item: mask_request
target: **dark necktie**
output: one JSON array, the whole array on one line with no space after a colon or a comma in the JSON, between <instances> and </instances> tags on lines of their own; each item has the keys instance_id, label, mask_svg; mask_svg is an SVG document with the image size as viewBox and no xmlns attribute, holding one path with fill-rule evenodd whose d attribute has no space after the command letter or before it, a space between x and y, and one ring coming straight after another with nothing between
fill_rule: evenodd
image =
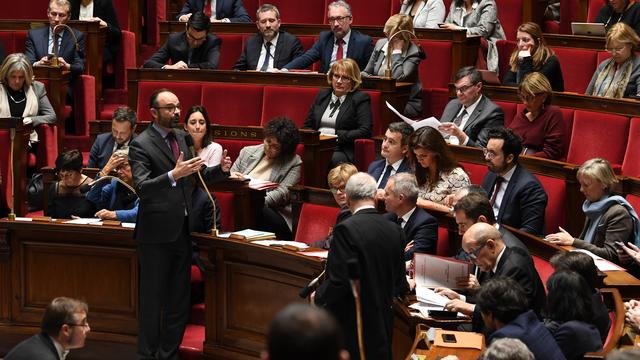
<instances>
[{"instance_id":1,"label":"dark necktie","mask_svg":"<svg viewBox=\"0 0 640 360\"><path fill-rule=\"evenodd\" d=\"M264 61L260 69L261 72L267 71L269 62L269 59L271 55L270 52L271 42L268 42L264 44L266 51L266 53Z\"/></svg>"},{"instance_id":2,"label":"dark necktie","mask_svg":"<svg viewBox=\"0 0 640 360\"><path fill-rule=\"evenodd\" d=\"M336 40L337 48L336 57L336 61L339 60L343 59L344 54L343 53L343 48L344 40L342 39L338 39Z\"/></svg>"},{"instance_id":3,"label":"dark necktie","mask_svg":"<svg viewBox=\"0 0 640 360\"><path fill-rule=\"evenodd\" d=\"M204 6L203 11L205 15L209 18L211 18L212 14L211 7L211 2L208 0L206 0Z\"/></svg>"},{"instance_id":4,"label":"dark necktie","mask_svg":"<svg viewBox=\"0 0 640 360\"><path fill-rule=\"evenodd\" d=\"M398 217L396 221L396 222L402 229L402 225L404 221L405 220L401 217Z\"/></svg>"},{"instance_id":5,"label":"dark necktie","mask_svg":"<svg viewBox=\"0 0 640 360\"><path fill-rule=\"evenodd\" d=\"M179 156L179 150L177 141L174 133L173 132L169 132L166 137L166 139L170 146L175 160L177 160Z\"/></svg>"},{"instance_id":6,"label":"dark necktie","mask_svg":"<svg viewBox=\"0 0 640 360\"><path fill-rule=\"evenodd\" d=\"M494 192L493 193L490 200L491 205L493 206L495 202L497 195L501 187L501 185L504 180L504 178L499 176L496 179Z\"/></svg>"},{"instance_id":7,"label":"dark necktie","mask_svg":"<svg viewBox=\"0 0 640 360\"><path fill-rule=\"evenodd\" d=\"M466 109L462 111L462 112L459 116L454 119L454 123L457 127L461 127L460 126L464 117L465 115L466 117L467 113Z\"/></svg>"},{"instance_id":8,"label":"dark necktie","mask_svg":"<svg viewBox=\"0 0 640 360\"><path fill-rule=\"evenodd\" d=\"M337 99L337 100L329 105L329 106L331 110L329 117L332 118L334 115L336 111L339 107L341 103L339 99Z\"/></svg>"},{"instance_id":9,"label":"dark necktie","mask_svg":"<svg viewBox=\"0 0 640 360\"><path fill-rule=\"evenodd\" d=\"M390 165L388 163L385 167L385 170L382 176L380 183L378 187L380 189L384 189L387 183L393 169L394 168Z\"/></svg>"}]
</instances>

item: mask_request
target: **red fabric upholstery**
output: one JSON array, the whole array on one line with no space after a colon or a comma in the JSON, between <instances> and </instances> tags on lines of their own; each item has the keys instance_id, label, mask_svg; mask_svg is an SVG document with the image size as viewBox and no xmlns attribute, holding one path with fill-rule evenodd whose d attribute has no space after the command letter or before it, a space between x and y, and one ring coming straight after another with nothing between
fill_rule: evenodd
<instances>
[{"instance_id":1,"label":"red fabric upholstery","mask_svg":"<svg viewBox=\"0 0 640 360\"><path fill-rule=\"evenodd\" d=\"M543 33L547 33L556 34L560 33L560 23L557 21L549 20L545 20L542 26L543 32Z\"/></svg>"},{"instance_id":2,"label":"red fabric upholstery","mask_svg":"<svg viewBox=\"0 0 640 360\"><path fill-rule=\"evenodd\" d=\"M567 201L566 196L566 185L565 180L536 174L536 176L541 183L548 197L548 202L545 211L545 228L544 230L546 234L559 232L558 226L564 227L566 219L565 219L567 211L566 208Z\"/></svg>"},{"instance_id":3,"label":"red fabric upholstery","mask_svg":"<svg viewBox=\"0 0 640 360\"><path fill-rule=\"evenodd\" d=\"M628 194L627 196L626 194L626 199L632 206L636 212L637 214L640 210L640 196L637 196L632 194ZM4 177L4 172L3 175Z\"/></svg>"},{"instance_id":4,"label":"red fabric upholstery","mask_svg":"<svg viewBox=\"0 0 640 360\"><path fill-rule=\"evenodd\" d=\"M200 303L192 305L189 317L189 323L192 324L196 325L205 326L205 304L203 303ZM193 294L192 296L192 300L194 298Z\"/></svg>"},{"instance_id":5,"label":"red fabric upholstery","mask_svg":"<svg viewBox=\"0 0 640 360\"><path fill-rule=\"evenodd\" d=\"M122 39L120 49L120 54L116 57L115 66L115 87L119 89L126 89L127 85L127 81L126 68L136 68L136 37L134 33L127 31L122 31Z\"/></svg>"},{"instance_id":6,"label":"red fabric upholstery","mask_svg":"<svg viewBox=\"0 0 640 360\"><path fill-rule=\"evenodd\" d=\"M0 130L0 175L2 180L0 183L0 190L4 196L3 196L9 206L10 206L9 202L11 198L11 178L9 174L10 145L9 132L6 130Z\"/></svg>"},{"instance_id":7,"label":"red fabric upholstery","mask_svg":"<svg viewBox=\"0 0 640 360\"><path fill-rule=\"evenodd\" d=\"M157 45L159 42L159 22L166 20L166 0L147 0L147 7L146 16L144 19L144 25L146 26L147 34L145 43L148 44Z\"/></svg>"},{"instance_id":8,"label":"red fabric upholstery","mask_svg":"<svg viewBox=\"0 0 640 360\"><path fill-rule=\"evenodd\" d=\"M426 58L419 65L420 78L423 88L447 88L452 79L451 75L452 57L452 43L448 41L436 41L420 40L416 43L421 46L423 50L426 54Z\"/></svg>"},{"instance_id":9,"label":"red fabric upholstery","mask_svg":"<svg viewBox=\"0 0 640 360\"><path fill-rule=\"evenodd\" d=\"M516 114L517 108L517 103L499 101L495 101L496 104L500 106L503 110L505 116L504 119L504 126L508 128L510 124L514 118Z\"/></svg>"},{"instance_id":10,"label":"red fabric upholstery","mask_svg":"<svg viewBox=\"0 0 640 360\"><path fill-rule=\"evenodd\" d=\"M465 171L468 175L472 184L476 184L481 185L484 177L488 171L486 165L471 163L460 161L459 164Z\"/></svg>"},{"instance_id":11,"label":"red fabric upholstery","mask_svg":"<svg viewBox=\"0 0 640 360\"><path fill-rule=\"evenodd\" d=\"M58 154L58 131L55 125L44 124L37 127L36 131L38 135L39 142L36 148L36 168L39 169L43 167L55 167L55 160Z\"/></svg>"},{"instance_id":12,"label":"red fabric upholstery","mask_svg":"<svg viewBox=\"0 0 640 360\"><path fill-rule=\"evenodd\" d=\"M311 48L317 39L317 37L313 36L298 36L299 40L300 40L303 47L305 51Z\"/></svg>"},{"instance_id":13,"label":"red fabric upholstery","mask_svg":"<svg viewBox=\"0 0 640 360\"><path fill-rule=\"evenodd\" d=\"M29 1L24 1L4 3L11 6L5 6L1 12L0 19L47 19L46 11L49 1L47 0L31 0Z\"/></svg>"},{"instance_id":14,"label":"red fabric upholstery","mask_svg":"<svg viewBox=\"0 0 640 360\"><path fill-rule=\"evenodd\" d=\"M450 99L449 100L448 88L436 88L424 89L424 87L422 91L423 117L424 118L432 116L439 119L443 113L446 106Z\"/></svg>"},{"instance_id":15,"label":"red fabric upholstery","mask_svg":"<svg viewBox=\"0 0 640 360\"><path fill-rule=\"evenodd\" d=\"M564 87L566 92L571 92L584 93L597 66L597 56L596 51L580 49L556 47L552 48L559 60L561 66L564 82Z\"/></svg>"},{"instance_id":16,"label":"red fabric upholstery","mask_svg":"<svg viewBox=\"0 0 640 360\"><path fill-rule=\"evenodd\" d=\"M372 128L372 136L376 136L381 135L387 130L382 128L380 116L380 111L376 111L376 109L380 109L380 91L366 91L370 96L371 101L372 123L373 127ZM385 108L386 109L382 111L391 111Z\"/></svg>"},{"instance_id":17,"label":"red fabric upholstery","mask_svg":"<svg viewBox=\"0 0 640 360\"><path fill-rule=\"evenodd\" d=\"M390 13L392 6L392 0L377 0L373 2L370 0L351 0L347 2L351 5L352 14L354 14L353 21L353 25L376 25L383 26L391 14ZM334 0L326 0L325 10L327 5Z\"/></svg>"},{"instance_id":18,"label":"red fabric upholstery","mask_svg":"<svg viewBox=\"0 0 640 360\"><path fill-rule=\"evenodd\" d=\"M535 255L532 255L534 265L542 281L545 288L546 293L546 283L548 279L554 272L554 270L549 261L543 259Z\"/></svg>"},{"instance_id":19,"label":"red fabric upholstery","mask_svg":"<svg viewBox=\"0 0 640 360\"><path fill-rule=\"evenodd\" d=\"M258 85L243 85L228 83L218 83L212 84L202 83L202 103L208 111L211 122L224 125L252 125L256 126L260 125L262 109L263 87ZM239 105L239 101L242 101L242 106Z\"/></svg>"},{"instance_id":20,"label":"red fabric upholstery","mask_svg":"<svg viewBox=\"0 0 640 360\"><path fill-rule=\"evenodd\" d=\"M640 178L640 118L635 117L630 120L630 126L628 138L628 141L624 158L622 165L622 174L627 176L638 177Z\"/></svg>"},{"instance_id":21,"label":"red fabric upholstery","mask_svg":"<svg viewBox=\"0 0 640 360\"><path fill-rule=\"evenodd\" d=\"M327 11L324 1L310 1L288 0L268 0L270 1L261 0L260 4L269 3L278 7L282 21L286 23L317 24L324 24ZM249 14L254 17L255 12Z\"/></svg>"},{"instance_id":22,"label":"red fabric upholstery","mask_svg":"<svg viewBox=\"0 0 640 360\"><path fill-rule=\"evenodd\" d=\"M580 10L580 0L564 0L560 2L560 12L559 33L564 34L572 34L571 25L572 22L578 22L581 20L578 18Z\"/></svg>"},{"instance_id":23,"label":"red fabric upholstery","mask_svg":"<svg viewBox=\"0 0 640 360\"><path fill-rule=\"evenodd\" d=\"M251 19L256 20L255 17L256 12L260 5L265 2L263 2L258 0L243 0L243 4L247 12Z\"/></svg>"},{"instance_id":24,"label":"red fabric upholstery","mask_svg":"<svg viewBox=\"0 0 640 360\"><path fill-rule=\"evenodd\" d=\"M302 127L307 116L310 107L313 103L318 92L318 88L289 87L287 86L265 86L263 93L261 124L265 124L274 117L279 116L285 116L291 119L300 127ZM290 101L295 98L295 101Z\"/></svg>"},{"instance_id":25,"label":"red fabric upholstery","mask_svg":"<svg viewBox=\"0 0 640 360\"><path fill-rule=\"evenodd\" d=\"M25 50L26 31L17 31L0 31L0 42L4 46L5 54L9 54L17 52L24 52Z\"/></svg>"},{"instance_id":26,"label":"red fabric upholstery","mask_svg":"<svg viewBox=\"0 0 640 360\"><path fill-rule=\"evenodd\" d=\"M496 6L498 10L498 18L508 40L515 40L518 26L523 23L523 16L522 18L523 0L496 0Z\"/></svg>"},{"instance_id":27,"label":"red fabric upholstery","mask_svg":"<svg viewBox=\"0 0 640 360\"><path fill-rule=\"evenodd\" d=\"M502 81L510 68L509 62L512 53L516 47L515 41L505 40L498 40L496 43L496 47L498 51L499 61L499 77Z\"/></svg>"},{"instance_id":28,"label":"red fabric upholstery","mask_svg":"<svg viewBox=\"0 0 640 360\"><path fill-rule=\"evenodd\" d=\"M214 192L220 206L220 218L221 226L222 230L226 232L235 230L235 218L233 209L234 199L234 193L230 192Z\"/></svg>"},{"instance_id":29,"label":"red fabric upholstery","mask_svg":"<svg viewBox=\"0 0 640 360\"><path fill-rule=\"evenodd\" d=\"M567 162L575 164L580 164L589 159L596 157L602 157L608 160L613 165L621 165L624 157L629 129L629 119L623 116L610 114L593 112L580 110L575 110L572 135L567 158Z\"/></svg>"},{"instance_id":30,"label":"red fabric upholstery","mask_svg":"<svg viewBox=\"0 0 640 360\"><path fill-rule=\"evenodd\" d=\"M597 63L598 65L603 61L610 58L611 57L611 53L607 51L598 51L597 54Z\"/></svg>"},{"instance_id":31,"label":"red fabric upholstery","mask_svg":"<svg viewBox=\"0 0 640 360\"><path fill-rule=\"evenodd\" d=\"M360 171L366 172L370 163L374 161L376 158L375 142L371 139L356 139L354 147L354 157L355 165L358 169Z\"/></svg>"},{"instance_id":32,"label":"red fabric upholstery","mask_svg":"<svg viewBox=\"0 0 640 360\"><path fill-rule=\"evenodd\" d=\"M233 162L236 160L240 152L243 147L248 146L259 144L263 141L261 140L241 140L221 138L214 139L214 141L218 143L229 152L226 152Z\"/></svg>"},{"instance_id":33,"label":"red fabric upholstery","mask_svg":"<svg viewBox=\"0 0 640 360\"><path fill-rule=\"evenodd\" d=\"M220 52L220 60L219 64L218 69L223 70L231 70L236 62L240 56L243 48L242 35L238 34L221 34L216 34L222 41Z\"/></svg>"},{"instance_id":34,"label":"red fabric upholstery","mask_svg":"<svg viewBox=\"0 0 640 360\"><path fill-rule=\"evenodd\" d=\"M129 0L111 0L118 20L118 24L121 30L129 30ZM133 19L136 20L138 19Z\"/></svg>"},{"instance_id":35,"label":"red fabric upholstery","mask_svg":"<svg viewBox=\"0 0 640 360\"><path fill-rule=\"evenodd\" d=\"M449 234L448 229L439 226L438 229L438 238L436 251L436 255L445 257L449 256Z\"/></svg>"},{"instance_id":36,"label":"red fabric upholstery","mask_svg":"<svg viewBox=\"0 0 640 360\"><path fill-rule=\"evenodd\" d=\"M75 134L89 136L89 128L88 121L96 118L95 79L92 75L82 75L74 81L74 112Z\"/></svg>"},{"instance_id":37,"label":"red fabric upholstery","mask_svg":"<svg viewBox=\"0 0 640 360\"><path fill-rule=\"evenodd\" d=\"M205 337L205 327L203 326L191 324L187 324L181 344L179 350L179 358L185 360L200 360L202 357L203 349L203 345Z\"/></svg>"},{"instance_id":38,"label":"red fabric upholstery","mask_svg":"<svg viewBox=\"0 0 640 360\"><path fill-rule=\"evenodd\" d=\"M201 93L202 91L200 83L159 82L141 82L138 84L137 111L139 121L151 121L152 119L149 110L149 101L152 94L155 91L162 88L166 88L173 92L177 96L180 101L182 108L185 111L194 105L197 105L201 103Z\"/></svg>"},{"instance_id":39,"label":"red fabric upholstery","mask_svg":"<svg viewBox=\"0 0 640 360\"><path fill-rule=\"evenodd\" d=\"M600 11L600 10L605 4L605 0L589 0L588 3L588 7L587 22L595 22L595 20Z\"/></svg>"},{"instance_id":40,"label":"red fabric upholstery","mask_svg":"<svg viewBox=\"0 0 640 360\"><path fill-rule=\"evenodd\" d=\"M322 239L326 236L335 224L335 220L339 212L339 208L309 203L303 203L299 218L295 237L295 241L301 242L309 244Z\"/></svg>"}]
</instances>

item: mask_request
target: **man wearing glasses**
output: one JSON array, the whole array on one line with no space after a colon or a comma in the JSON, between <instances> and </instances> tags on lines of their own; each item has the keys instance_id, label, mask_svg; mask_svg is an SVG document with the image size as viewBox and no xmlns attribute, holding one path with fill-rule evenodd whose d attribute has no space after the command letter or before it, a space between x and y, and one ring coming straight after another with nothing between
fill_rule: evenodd
<instances>
[{"instance_id":1,"label":"man wearing glasses","mask_svg":"<svg viewBox=\"0 0 640 360\"><path fill-rule=\"evenodd\" d=\"M482 78L480 72L473 67L462 67L456 74L455 79L456 98L451 100L447 105L440 119L441 124L438 129L456 138L459 144L474 147L484 147L487 142L487 135L490 128L504 126L504 114L502 109L482 94Z\"/></svg>"},{"instance_id":2,"label":"man wearing glasses","mask_svg":"<svg viewBox=\"0 0 640 360\"><path fill-rule=\"evenodd\" d=\"M365 68L373 51L374 46L371 37L351 29L352 15L350 5L344 1L340 0L329 3L327 17L331 31L324 31L320 33L318 41L306 52L301 56L292 61L283 67L283 70L296 69L304 69L308 68L315 62L320 60L320 65L319 72L326 73L329 69L331 64L338 60L345 58L351 58L356 62L361 70Z\"/></svg>"},{"instance_id":3,"label":"man wearing glasses","mask_svg":"<svg viewBox=\"0 0 640 360\"><path fill-rule=\"evenodd\" d=\"M4 360L29 360L33 359L44 360L56 360L65 359L70 350L84 347L86 336L90 331L90 327L87 321L88 305L82 301L65 297L59 297L52 300L46 308L41 325L42 332L31 337L20 343L7 354Z\"/></svg>"},{"instance_id":4,"label":"man wearing glasses","mask_svg":"<svg viewBox=\"0 0 640 360\"><path fill-rule=\"evenodd\" d=\"M189 18L186 28L184 32L170 34L164 45L148 60L144 63L143 67L148 68L177 69L199 68L204 69L217 69L219 64L221 40L213 34L208 34L210 23L209 19L203 12L196 12ZM170 59L171 64L168 63Z\"/></svg>"}]
</instances>

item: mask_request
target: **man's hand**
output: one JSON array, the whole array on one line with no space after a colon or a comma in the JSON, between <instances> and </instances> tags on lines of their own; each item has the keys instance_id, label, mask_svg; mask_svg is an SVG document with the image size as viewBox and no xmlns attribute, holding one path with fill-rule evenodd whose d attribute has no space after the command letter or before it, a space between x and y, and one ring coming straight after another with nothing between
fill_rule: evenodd
<instances>
[{"instance_id":1,"label":"man's hand","mask_svg":"<svg viewBox=\"0 0 640 360\"><path fill-rule=\"evenodd\" d=\"M625 314L625 318L626 322L630 324L636 331L640 329L640 309L629 309Z\"/></svg>"},{"instance_id":2,"label":"man's hand","mask_svg":"<svg viewBox=\"0 0 640 360\"><path fill-rule=\"evenodd\" d=\"M106 176L116 169L122 164L127 161L127 157L122 156L118 156L120 155L113 153L115 154L112 154L107 163L100 172L102 176Z\"/></svg>"},{"instance_id":3,"label":"man's hand","mask_svg":"<svg viewBox=\"0 0 640 360\"><path fill-rule=\"evenodd\" d=\"M196 172L203 166L204 162L199 156L193 158L185 161L183 161L184 155L181 151L176 163L176 167L172 170L173 179L177 181L179 179L183 177L188 176Z\"/></svg>"},{"instance_id":4,"label":"man's hand","mask_svg":"<svg viewBox=\"0 0 640 360\"><path fill-rule=\"evenodd\" d=\"M165 65L164 68L167 69L188 69L188 65L183 61L178 61L177 63L169 65Z\"/></svg>"},{"instance_id":5,"label":"man's hand","mask_svg":"<svg viewBox=\"0 0 640 360\"><path fill-rule=\"evenodd\" d=\"M450 301L444 306L444 310L449 311L453 311L462 313L466 315L471 316L472 315L474 311L475 305L467 303L459 299L455 299Z\"/></svg>"},{"instance_id":6,"label":"man's hand","mask_svg":"<svg viewBox=\"0 0 640 360\"><path fill-rule=\"evenodd\" d=\"M58 57L58 64L65 70L69 71L71 66L69 63L67 63L65 59L61 57Z\"/></svg>"},{"instance_id":7,"label":"man's hand","mask_svg":"<svg viewBox=\"0 0 640 360\"><path fill-rule=\"evenodd\" d=\"M181 22L187 22L191 16L192 14L190 13L188 14L187 14L180 16L178 20Z\"/></svg>"},{"instance_id":8,"label":"man's hand","mask_svg":"<svg viewBox=\"0 0 640 360\"><path fill-rule=\"evenodd\" d=\"M456 278L457 285L462 288L472 290L479 289L480 285L475 275L471 274L470 274L466 277L460 277Z\"/></svg>"},{"instance_id":9,"label":"man's hand","mask_svg":"<svg viewBox=\"0 0 640 360\"><path fill-rule=\"evenodd\" d=\"M231 158L227 155L228 153L229 152L225 149L223 152L220 165L222 171L226 173L227 172L229 172L232 165L232 163Z\"/></svg>"},{"instance_id":10,"label":"man's hand","mask_svg":"<svg viewBox=\"0 0 640 360\"><path fill-rule=\"evenodd\" d=\"M230 178L235 179L244 180L245 178L243 174L239 172L234 172L236 171L232 172L231 171Z\"/></svg>"},{"instance_id":11,"label":"man's hand","mask_svg":"<svg viewBox=\"0 0 640 360\"><path fill-rule=\"evenodd\" d=\"M412 239L405 247L404 251L405 253L409 251L414 245L415 243Z\"/></svg>"},{"instance_id":12,"label":"man's hand","mask_svg":"<svg viewBox=\"0 0 640 360\"><path fill-rule=\"evenodd\" d=\"M33 66L50 66L51 64L51 62L47 54L38 61L33 64Z\"/></svg>"},{"instance_id":13,"label":"man's hand","mask_svg":"<svg viewBox=\"0 0 640 360\"><path fill-rule=\"evenodd\" d=\"M438 126L438 129L450 135L454 136L459 139L459 144L463 144L467 141L467 136L458 126L451 122L446 122Z\"/></svg>"},{"instance_id":14,"label":"man's hand","mask_svg":"<svg viewBox=\"0 0 640 360\"><path fill-rule=\"evenodd\" d=\"M99 219L108 220L117 220L116 212L115 211L111 211L104 209L103 209L94 214L96 215L95 216L101 218Z\"/></svg>"},{"instance_id":15,"label":"man's hand","mask_svg":"<svg viewBox=\"0 0 640 360\"><path fill-rule=\"evenodd\" d=\"M450 289L442 287L438 287L434 289L435 294L436 293L442 295L448 298L453 300L456 299L460 299L460 295L456 292Z\"/></svg>"},{"instance_id":16,"label":"man's hand","mask_svg":"<svg viewBox=\"0 0 640 360\"><path fill-rule=\"evenodd\" d=\"M548 235L543 239L553 244L560 245L569 246L573 245L574 241L574 238L567 231L560 227L559 228L560 232Z\"/></svg>"},{"instance_id":17,"label":"man's hand","mask_svg":"<svg viewBox=\"0 0 640 360\"><path fill-rule=\"evenodd\" d=\"M444 29L455 30L462 29L462 28L454 24L449 23L445 23L445 24L440 25L440 28Z\"/></svg>"},{"instance_id":18,"label":"man's hand","mask_svg":"<svg viewBox=\"0 0 640 360\"><path fill-rule=\"evenodd\" d=\"M377 189L376 194L375 196L376 200L384 200L385 192L385 190L383 189Z\"/></svg>"}]
</instances>

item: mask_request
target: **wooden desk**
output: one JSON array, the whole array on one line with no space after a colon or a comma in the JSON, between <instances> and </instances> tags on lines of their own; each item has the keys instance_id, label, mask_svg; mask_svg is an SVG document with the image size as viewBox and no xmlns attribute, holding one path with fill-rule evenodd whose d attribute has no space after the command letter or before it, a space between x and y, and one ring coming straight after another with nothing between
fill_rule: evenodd
<instances>
[{"instance_id":1,"label":"wooden desk","mask_svg":"<svg viewBox=\"0 0 640 360\"><path fill-rule=\"evenodd\" d=\"M58 152L62 152L64 141L66 127L65 126L66 120L64 114L64 108L66 104L67 91L70 79L70 72L63 71L62 68L45 66L33 67L35 79L39 81L43 81L48 83L47 91L47 95L56 114L56 121L58 144Z\"/></svg>"},{"instance_id":2,"label":"wooden desk","mask_svg":"<svg viewBox=\"0 0 640 360\"><path fill-rule=\"evenodd\" d=\"M544 38L548 46L555 47L562 47L583 49L588 50L605 51L605 36L584 36L580 35L558 34L554 34L544 33Z\"/></svg>"},{"instance_id":3,"label":"wooden desk","mask_svg":"<svg viewBox=\"0 0 640 360\"><path fill-rule=\"evenodd\" d=\"M0 119L0 136L5 137L8 144L11 144L10 128L15 128L12 159L10 153L3 154L2 164L8 168L5 169L9 175L1 180L6 183L9 194L6 199L9 207L13 209L14 213L18 216L23 216L28 212L28 207L26 195L27 169L28 142L32 126L30 125L24 125L21 118L11 118L7 119ZM12 207L11 190L13 185L14 203ZM13 168L8 167L11 161L13 165Z\"/></svg>"}]
</instances>

